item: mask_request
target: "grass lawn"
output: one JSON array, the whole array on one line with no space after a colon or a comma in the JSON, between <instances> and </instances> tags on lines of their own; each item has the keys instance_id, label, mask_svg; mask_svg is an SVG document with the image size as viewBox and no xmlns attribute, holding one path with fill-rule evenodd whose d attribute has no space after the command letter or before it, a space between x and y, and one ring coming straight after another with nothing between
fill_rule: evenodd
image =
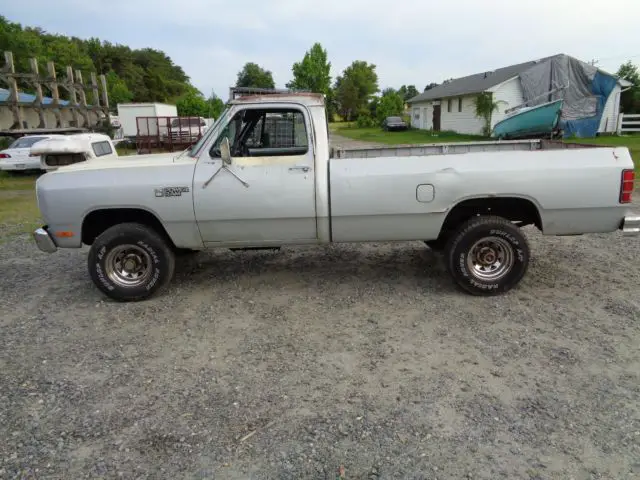
<instances>
[{"instance_id":1,"label":"grass lawn","mask_svg":"<svg viewBox=\"0 0 640 480\"><path fill-rule=\"evenodd\" d=\"M628 148L635 164L636 176L640 176L640 135L626 135L624 136L602 136L594 138L575 138L566 140L567 142L580 143L593 144L611 146L620 146Z\"/></svg>"},{"instance_id":2,"label":"grass lawn","mask_svg":"<svg viewBox=\"0 0 640 480\"><path fill-rule=\"evenodd\" d=\"M0 242L10 236L22 233L29 233L40 225L40 215L35 197L34 187L37 174L8 174L5 172L0 172Z\"/></svg>"}]
</instances>

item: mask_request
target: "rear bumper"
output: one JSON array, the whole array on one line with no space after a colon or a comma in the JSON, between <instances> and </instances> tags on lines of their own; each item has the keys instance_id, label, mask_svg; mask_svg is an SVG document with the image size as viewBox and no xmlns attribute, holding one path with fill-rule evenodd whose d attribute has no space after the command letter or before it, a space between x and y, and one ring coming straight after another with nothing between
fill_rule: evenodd
<instances>
[{"instance_id":1,"label":"rear bumper","mask_svg":"<svg viewBox=\"0 0 640 480\"><path fill-rule=\"evenodd\" d=\"M624 235L627 236L631 236L640 234L640 215L629 215L624 217L621 228Z\"/></svg>"},{"instance_id":2,"label":"rear bumper","mask_svg":"<svg viewBox=\"0 0 640 480\"><path fill-rule=\"evenodd\" d=\"M46 226L36 229L33 233L33 237L37 247L42 251L46 253L53 253L57 251L57 247L53 239L47 230L46 231Z\"/></svg>"},{"instance_id":3,"label":"rear bumper","mask_svg":"<svg viewBox=\"0 0 640 480\"><path fill-rule=\"evenodd\" d=\"M39 162L35 164L32 160L31 162L19 163L0 163L0 171L20 171L40 169L40 165Z\"/></svg>"}]
</instances>

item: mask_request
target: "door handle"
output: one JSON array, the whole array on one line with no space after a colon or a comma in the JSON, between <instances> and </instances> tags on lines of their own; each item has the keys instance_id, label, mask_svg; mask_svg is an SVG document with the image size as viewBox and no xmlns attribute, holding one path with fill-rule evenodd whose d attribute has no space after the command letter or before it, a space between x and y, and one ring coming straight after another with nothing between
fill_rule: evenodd
<instances>
[{"instance_id":1,"label":"door handle","mask_svg":"<svg viewBox=\"0 0 640 480\"><path fill-rule=\"evenodd\" d=\"M301 171L306 173L307 172L310 170L310 167L306 166L294 166L289 168L289 171Z\"/></svg>"}]
</instances>

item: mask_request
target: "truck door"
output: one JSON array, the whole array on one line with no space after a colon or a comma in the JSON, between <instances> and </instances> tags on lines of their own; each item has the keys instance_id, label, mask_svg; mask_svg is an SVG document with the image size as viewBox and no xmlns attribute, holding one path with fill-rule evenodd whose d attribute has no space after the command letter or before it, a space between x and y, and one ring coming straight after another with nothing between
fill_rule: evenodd
<instances>
[{"instance_id":1,"label":"truck door","mask_svg":"<svg viewBox=\"0 0 640 480\"><path fill-rule=\"evenodd\" d=\"M208 151L203 152L196 166L193 187L195 216L204 242L210 246L264 246L291 243L315 243L317 238L315 200L315 177L312 126L308 110L298 106L285 104L281 106L261 105L248 105L239 109L225 126L221 125L220 132ZM229 138L231 165L222 162L221 145L224 138Z\"/></svg>"}]
</instances>

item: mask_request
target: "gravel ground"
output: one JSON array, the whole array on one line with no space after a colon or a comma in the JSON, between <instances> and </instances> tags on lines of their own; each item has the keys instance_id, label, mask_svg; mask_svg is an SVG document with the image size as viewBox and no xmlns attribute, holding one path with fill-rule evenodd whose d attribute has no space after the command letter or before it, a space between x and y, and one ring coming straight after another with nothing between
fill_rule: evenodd
<instances>
[{"instance_id":1,"label":"gravel ground","mask_svg":"<svg viewBox=\"0 0 640 480\"><path fill-rule=\"evenodd\" d=\"M421 243L349 245L285 249L277 253L216 251L181 260L173 285L162 296L143 303L121 304L104 299L90 282L86 270L86 249L59 252L51 256L37 252L27 236L10 239L0 247L0 440L0 478L185 478L335 479L341 465L347 479L405 478L450 479L628 479L640 476L640 364L639 239L624 239L619 233L569 238L547 238L529 229L534 254L530 271L519 288L505 296L485 300L460 293L452 286L440 258Z\"/></svg>"}]
</instances>

